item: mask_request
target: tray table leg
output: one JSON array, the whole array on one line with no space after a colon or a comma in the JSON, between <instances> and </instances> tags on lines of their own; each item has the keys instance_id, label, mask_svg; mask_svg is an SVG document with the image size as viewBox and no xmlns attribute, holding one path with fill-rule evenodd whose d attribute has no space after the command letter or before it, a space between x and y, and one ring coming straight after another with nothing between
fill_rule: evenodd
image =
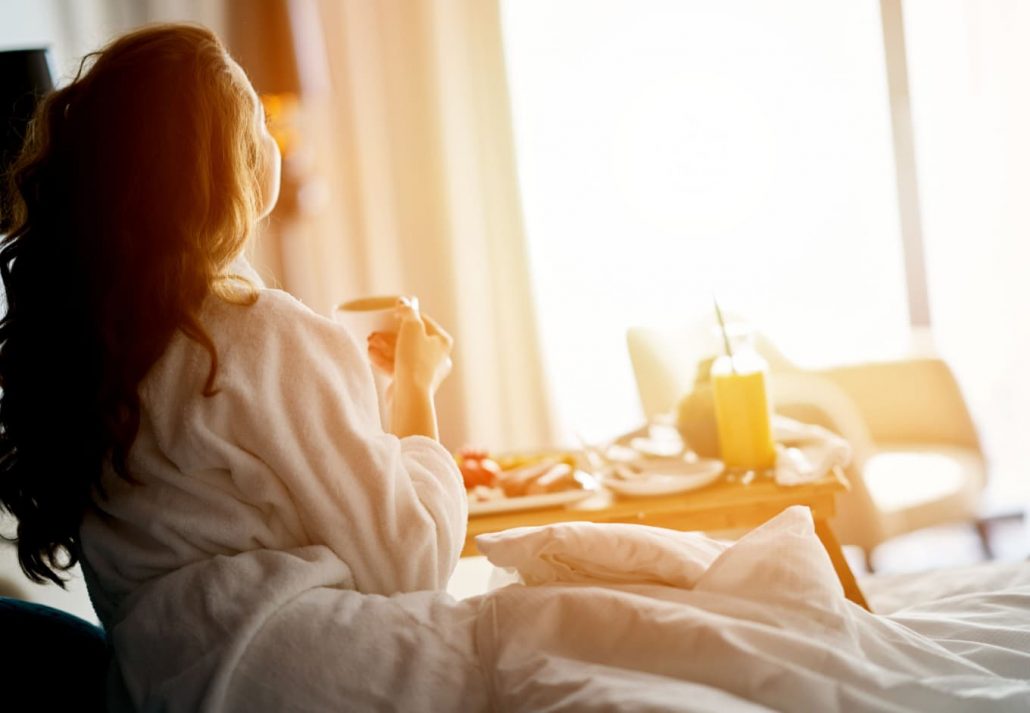
<instances>
[{"instance_id":1,"label":"tray table leg","mask_svg":"<svg viewBox=\"0 0 1030 713\"><path fill-rule=\"evenodd\" d=\"M845 558L840 544L828 523L825 519L815 519L815 526L816 533L830 557L831 561L843 587L845 595L848 599L870 611L870 608Z\"/></svg>"}]
</instances>

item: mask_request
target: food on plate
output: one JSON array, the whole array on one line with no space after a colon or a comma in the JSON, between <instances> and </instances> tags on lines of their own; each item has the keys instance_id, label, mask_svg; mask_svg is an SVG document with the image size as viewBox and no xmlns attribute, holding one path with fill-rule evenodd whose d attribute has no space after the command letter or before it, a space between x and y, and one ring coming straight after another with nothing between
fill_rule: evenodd
<instances>
[{"instance_id":1,"label":"food on plate","mask_svg":"<svg viewBox=\"0 0 1030 713\"><path fill-rule=\"evenodd\" d=\"M504 499L506 496L503 490L499 487L493 486L477 485L468 490L468 496L471 501L476 502L486 502L500 500Z\"/></svg>"},{"instance_id":2,"label":"food on plate","mask_svg":"<svg viewBox=\"0 0 1030 713\"><path fill-rule=\"evenodd\" d=\"M463 478L466 489L470 490L479 486L494 487L497 483L497 479L501 469L497 462L491 458L485 450L468 447L459 450L456 455L456 459Z\"/></svg>"},{"instance_id":3,"label":"food on plate","mask_svg":"<svg viewBox=\"0 0 1030 713\"><path fill-rule=\"evenodd\" d=\"M567 463L574 470L577 466L577 459L574 453L562 451L552 452L524 453L513 453L495 456L495 459L503 470L511 470L522 466L536 464L546 461L561 462Z\"/></svg>"},{"instance_id":4,"label":"food on plate","mask_svg":"<svg viewBox=\"0 0 1030 713\"><path fill-rule=\"evenodd\" d=\"M576 478L576 458L574 454L565 452L539 453L535 454L525 453L502 455L493 455L484 449L467 447L459 450L455 455L464 480L469 499L474 502L479 502L551 493L581 488Z\"/></svg>"},{"instance_id":5,"label":"food on plate","mask_svg":"<svg viewBox=\"0 0 1030 713\"><path fill-rule=\"evenodd\" d=\"M526 488L526 494L540 494L565 490L576 486L574 475L574 469L566 463L562 462L554 465L538 478L529 483Z\"/></svg>"},{"instance_id":6,"label":"food on plate","mask_svg":"<svg viewBox=\"0 0 1030 713\"><path fill-rule=\"evenodd\" d=\"M558 463L554 460L546 459L546 460L534 463L530 463L517 467L502 471L498 479L500 485L508 497L515 497L525 495L529 484L542 476L551 468Z\"/></svg>"}]
</instances>

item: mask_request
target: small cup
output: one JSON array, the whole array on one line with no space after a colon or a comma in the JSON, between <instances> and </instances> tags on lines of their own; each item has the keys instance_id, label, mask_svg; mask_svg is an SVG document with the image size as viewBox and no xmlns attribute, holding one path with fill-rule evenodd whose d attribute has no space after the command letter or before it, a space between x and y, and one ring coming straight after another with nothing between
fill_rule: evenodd
<instances>
[{"instance_id":1,"label":"small cup","mask_svg":"<svg viewBox=\"0 0 1030 713\"><path fill-rule=\"evenodd\" d=\"M360 345L365 346L369 335L374 332L396 332L398 327L396 312L401 295L363 297L347 301L337 305L333 312L334 320L343 325ZM382 425L386 429L389 423L390 405L387 396L387 390L391 381L389 377L373 366L372 368ZM409 297L414 309L418 311L418 300L414 297Z\"/></svg>"}]
</instances>

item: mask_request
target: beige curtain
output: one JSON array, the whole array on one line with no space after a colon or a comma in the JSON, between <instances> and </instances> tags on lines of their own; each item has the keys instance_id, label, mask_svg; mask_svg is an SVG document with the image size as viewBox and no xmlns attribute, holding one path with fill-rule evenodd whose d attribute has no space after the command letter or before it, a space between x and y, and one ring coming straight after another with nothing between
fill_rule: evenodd
<instances>
[{"instance_id":1,"label":"beige curtain","mask_svg":"<svg viewBox=\"0 0 1030 713\"><path fill-rule=\"evenodd\" d=\"M273 221L264 253L285 287L323 314L342 299L371 294L412 293L455 336L454 371L438 397L442 441L451 447L473 442L495 450L550 445L554 432L540 355L517 186L498 4L493 0L302 0L290 3L305 84L304 177L300 214L294 219Z\"/></svg>"}]
</instances>

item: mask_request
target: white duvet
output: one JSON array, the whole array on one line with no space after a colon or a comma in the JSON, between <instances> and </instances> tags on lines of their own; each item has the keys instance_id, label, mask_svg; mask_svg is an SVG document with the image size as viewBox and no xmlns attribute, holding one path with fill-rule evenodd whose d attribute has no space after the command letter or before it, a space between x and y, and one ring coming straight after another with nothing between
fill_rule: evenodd
<instances>
[{"instance_id":1,"label":"white duvet","mask_svg":"<svg viewBox=\"0 0 1030 713\"><path fill-rule=\"evenodd\" d=\"M318 587L289 601L277 602L230 651L219 650L217 640L180 642L220 661L214 676L169 672L164 707L175 710L264 711L403 710L430 711L714 711L787 710L810 711L1030 711L1030 586L962 594L879 617L846 601L806 509L793 507L729 547L697 535L637 526L576 523L511 531L480 538L480 547L495 564L518 569L526 582L458 602L444 593L413 593L386 597ZM181 622L180 631L212 631L242 616L232 610L234 583L255 581L253 567L267 567L263 588L275 600L277 559L297 554L268 553L262 566L253 556L222 564L221 596L212 599L211 622ZM171 607L191 588L191 577L211 574L181 572L179 586L163 586ZM317 559L326 553L311 547L300 555Z\"/></svg>"}]
</instances>

